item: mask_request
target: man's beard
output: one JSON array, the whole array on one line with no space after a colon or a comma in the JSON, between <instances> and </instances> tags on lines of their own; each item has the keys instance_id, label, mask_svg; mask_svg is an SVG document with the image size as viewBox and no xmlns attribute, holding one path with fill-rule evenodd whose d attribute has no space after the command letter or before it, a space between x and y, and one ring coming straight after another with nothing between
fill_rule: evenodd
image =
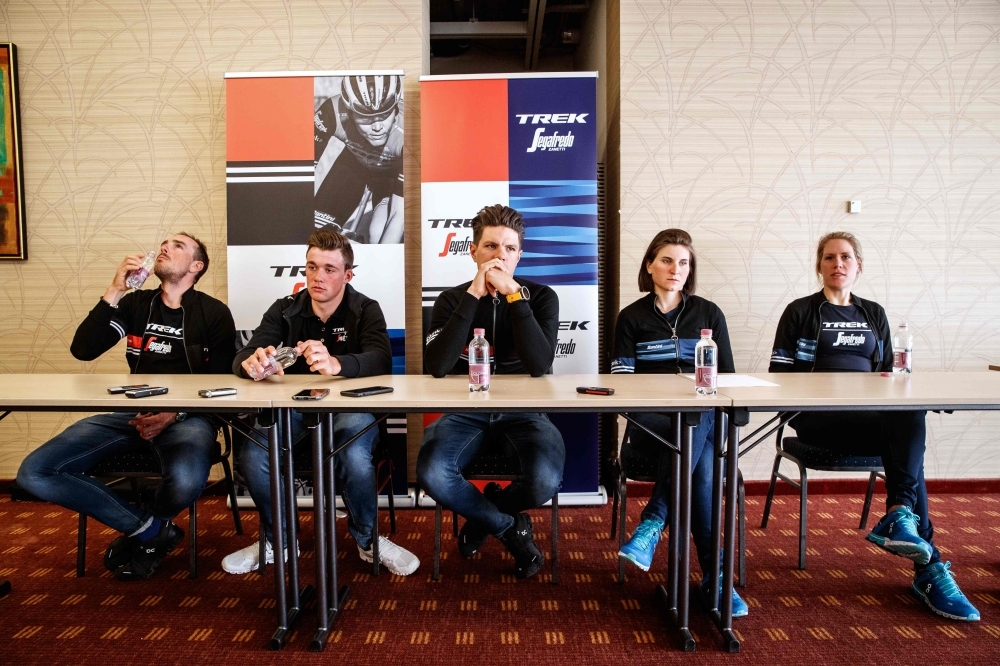
<instances>
[{"instance_id":1,"label":"man's beard","mask_svg":"<svg viewBox=\"0 0 1000 666\"><path fill-rule=\"evenodd\" d=\"M187 274L187 270L172 269L168 265L154 265L153 274L160 279L162 283L177 283Z\"/></svg>"}]
</instances>

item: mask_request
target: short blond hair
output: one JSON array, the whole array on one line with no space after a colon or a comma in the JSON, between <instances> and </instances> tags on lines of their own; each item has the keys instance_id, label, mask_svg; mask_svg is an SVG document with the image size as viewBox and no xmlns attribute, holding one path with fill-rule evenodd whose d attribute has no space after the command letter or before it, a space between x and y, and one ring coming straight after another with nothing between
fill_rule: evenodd
<instances>
[{"instance_id":1,"label":"short blond hair","mask_svg":"<svg viewBox=\"0 0 1000 666\"><path fill-rule=\"evenodd\" d=\"M848 242L852 247L859 266L859 274L863 268L863 257L862 248L859 240L852 233L841 231L834 231L823 236L819 241L816 252L816 263L815 268L817 275L821 275L821 264L826 244L833 240L843 240Z\"/></svg>"}]
</instances>

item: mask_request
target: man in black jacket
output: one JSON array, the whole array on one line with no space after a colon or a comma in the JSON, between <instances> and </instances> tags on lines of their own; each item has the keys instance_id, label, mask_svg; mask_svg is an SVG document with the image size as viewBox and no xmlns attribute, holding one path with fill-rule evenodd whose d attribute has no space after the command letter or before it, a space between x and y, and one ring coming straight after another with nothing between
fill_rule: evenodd
<instances>
[{"instance_id":1,"label":"man in black jacket","mask_svg":"<svg viewBox=\"0 0 1000 666\"><path fill-rule=\"evenodd\" d=\"M467 518L459 537L459 553L464 557L472 557L491 535L497 537L514 557L517 576L525 579L539 571L545 559L534 542L530 517L524 511L549 501L561 486L566 450L560 433L544 413L472 413L444 415L426 430L417 463L417 477L422 488L443 505ZM551 370L558 330L558 297L551 288L512 276L521 255L525 227L520 213L506 206L495 205L482 208L473 221L473 243L469 251L479 270L473 280L443 292L434 304L424 356L426 370L435 377L468 373L468 345L474 328L483 328L491 348L491 372L499 374L528 374L537 378ZM522 475L504 490L490 483L482 494L463 477L462 470L482 452L493 447L519 459Z\"/></svg>"},{"instance_id":2,"label":"man in black jacket","mask_svg":"<svg viewBox=\"0 0 1000 666\"><path fill-rule=\"evenodd\" d=\"M354 256L350 241L334 231L318 230L308 238L306 258L306 290L276 301L267 311L246 347L237 354L231 370L242 378L265 377L275 367L278 374L315 374L353 378L392 373L392 355L385 319L378 303L353 289L349 283L353 276ZM372 540L377 513L376 471L372 456L379 431L373 426L335 456L337 483L348 512L348 526L357 543L361 560L373 562ZM266 538L265 562L273 563L273 540L269 459L267 451L247 441L236 452L245 481L259 511ZM397 576L415 572L420 562L412 553L379 536L379 561ZM365 413L340 413L333 418L334 439L338 447L375 422L373 415ZM259 541L223 558L222 569L233 574L248 573L259 568ZM290 367L271 366L271 358L281 346L293 346L301 355ZM292 413L292 437L295 442L305 431L302 414Z\"/></svg>"},{"instance_id":3,"label":"man in black jacket","mask_svg":"<svg viewBox=\"0 0 1000 666\"><path fill-rule=\"evenodd\" d=\"M104 563L122 581L148 578L163 559L181 540L185 533L170 520L199 497L208 477L219 425L208 415L167 412L137 414L130 412L98 415L80 420L26 457L17 474L18 485L40 498L88 515L122 533L107 548ZM126 359L133 374L217 374L229 370L235 353L235 324L227 305L194 289L195 284L210 266L205 246L193 236L182 232L162 242L153 271L162 283L158 289L130 291L126 283L127 274L142 267L143 254L127 256L117 269L113 282L77 330L70 349L75 358L90 362L126 338ZM144 509L127 502L86 473L108 455L146 447L154 449L162 465L162 479L152 504Z\"/></svg>"}]
</instances>

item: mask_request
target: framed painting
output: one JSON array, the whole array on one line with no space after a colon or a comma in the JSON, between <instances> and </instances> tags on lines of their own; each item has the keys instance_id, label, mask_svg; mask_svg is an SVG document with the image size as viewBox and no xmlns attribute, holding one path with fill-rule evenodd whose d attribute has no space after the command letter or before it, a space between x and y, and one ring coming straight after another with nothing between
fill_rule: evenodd
<instances>
[{"instance_id":1,"label":"framed painting","mask_svg":"<svg viewBox=\"0 0 1000 666\"><path fill-rule=\"evenodd\" d=\"M13 43L0 43L0 260L22 260L27 259L26 230L19 106L19 95L17 71L16 48Z\"/></svg>"}]
</instances>

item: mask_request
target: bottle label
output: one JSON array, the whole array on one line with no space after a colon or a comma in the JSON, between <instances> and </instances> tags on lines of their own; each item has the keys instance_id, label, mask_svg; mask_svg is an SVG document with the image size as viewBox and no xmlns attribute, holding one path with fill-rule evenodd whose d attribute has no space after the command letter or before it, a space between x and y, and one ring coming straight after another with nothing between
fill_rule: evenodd
<instances>
[{"instance_id":1,"label":"bottle label","mask_svg":"<svg viewBox=\"0 0 1000 666\"><path fill-rule=\"evenodd\" d=\"M912 352L908 351L894 351L894 357L893 364L894 368L904 369L908 371L912 370L911 364L912 362Z\"/></svg>"},{"instance_id":2,"label":"bottle label","mask_svg":"<svg viewBox=\"0 0 1000 666\"><path fill-rule=\"evenodd\" d=\"M142 268L131 271L129 271L126 277L126 285L134 289L138 289L143 285L149 274L149 270L143 266Z\"/></svg>"},{"instance_id":3,"label":"bottle label","mask_svg":"<svg viewBox=\"0 0 1000 666\"><path fill-rule=\"evenodd\" d=\"M717 367L713 366L705 367L696 368L696 387L703 388L716 388L717 378Z\"/></svg>"},{"instance_id":4,"label":"bottle label","mask_svg":"<svg viewBox=\"0 0 1000 666\"><path fill-rule=\"evenodd\" d=\"M475 385L488 385L490 381L490 369L489 364L470 364L469 369L469 383Z\"/></svg>"}]
</instances>

